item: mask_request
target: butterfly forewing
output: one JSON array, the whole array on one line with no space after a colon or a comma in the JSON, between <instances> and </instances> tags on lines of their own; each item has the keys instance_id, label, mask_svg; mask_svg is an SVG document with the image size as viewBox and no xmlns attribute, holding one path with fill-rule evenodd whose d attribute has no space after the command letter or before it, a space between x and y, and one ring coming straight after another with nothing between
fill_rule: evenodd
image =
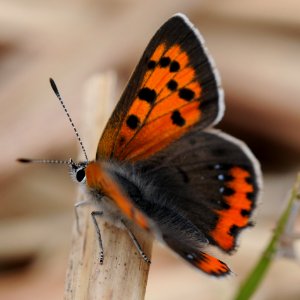
<instances>
[{"instance_id":1,"label":"butterfly forewing","mask_svg":"<svg viewBox=\"0 0 300 300\"><path fill-rule=\"evenodd\" d=\"M185 17L181 15L175 15L162 26L151 40L128 84L100 140L97 153L97 158L113 158L119 160L130 160L134 161L146 158L161 150L184 134L193 126L204 128L218 120L223 113L222 94L215 71L203 45L199 35Z\"/></svg>"}]
</instances>

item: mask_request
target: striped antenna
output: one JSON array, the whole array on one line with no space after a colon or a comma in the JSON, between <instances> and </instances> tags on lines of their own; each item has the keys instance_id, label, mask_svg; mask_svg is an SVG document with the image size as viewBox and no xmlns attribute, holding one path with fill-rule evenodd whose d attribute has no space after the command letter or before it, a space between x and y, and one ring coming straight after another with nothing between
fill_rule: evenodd
<instances>
[{"instance_id":1,"label":"striped antenna","mask_svg":"<svg viewBox=\"0 0 300 300\"><path fill-rule=\"evenodd\" d=\"M16 161L23 163L33 163L50 164L68 164L66 165L74 164L72 160L56 160L38 159L32 159L24 158L20 158Z\"/></svg>"},{"instance_id":2,"label":"striped antenna","mask_svg":"<svg viewBox=\"0 0 300 300\"><path fill-rule=\"evenodd\" d=\"M82 150L86 159L87 163L88 161L88 159L85 148L84 147L82 141L76 128L72 120L64 103L56 85L53 79L51 77L50 79L50 83L53 90L64 110L74 131L79 142Z\"/></svg>"}]
</instances>

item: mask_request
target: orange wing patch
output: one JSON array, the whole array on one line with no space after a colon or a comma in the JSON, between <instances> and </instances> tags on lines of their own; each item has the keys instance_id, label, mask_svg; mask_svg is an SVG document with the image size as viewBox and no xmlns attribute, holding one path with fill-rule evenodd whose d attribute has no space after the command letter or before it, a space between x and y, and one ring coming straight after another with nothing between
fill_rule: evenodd
<instances>
[{"instance_id":1,"label":"orange wing patch","mask_svg":"<svg viewBox=\"0 0 300 300\"><path fill-rule=\"evenodd\" d=\"M230 208L216 211L219 217L216 227L210 234L216 243L225 251L230 251L234 249L236 236L242 228L249 226L249 219L253 206L253 202L251 199L254 188L252 184L248 182L251 177L250 173L241 167L233 167L229 170L229 174L232 178L232 180L228 181L223 191L224 199Z\"/></svg>"},{"instance_id":2,"label":"orange wing patch","mask_svg":"<svg viewBox=\"0 0 300 300\"><path fill-rule=\"evenodd\" d=\"M228 266L224 263L218 259L214 257L203 252L201 252L201 255L199 260L198 261L196 266L207 274L217 276L222 276L226 275L230 273L230 270Z\"/></svg>"},{"instance_id":3,"label":"orange wing patch","mask_svg":"<svg viewBox=\"0 0 300 300\"><path fill-rule=\"evenodd\" d=\"M209 275L212 275L218 277L227 275L231 272L228 266L224 263L218 259L201 251L197 251L196 253L191 253L186 255L185 258L193 265L197 268L201 270Z\"/></svg>"},{"instance_id":4,"label":"orange wing patch","mask_svg":"<svg viewBox=\"0 0 300 300\"><path fill-rule=\"evenodd\" d=\"M174 45L167 49L166 45L162 43L158 46L149 59L147 63L147 70L141 85L133 102L122 124L115 142L114 152L112 156L122 160L127 159L133 160L145 158L167 146L170 143L185 133L189 128L200 120L201 116L200 105L201 87L199 82L195 76L195 70L191 67L187 53L181 49L180 45Z\"/></svg>"},{"instance_id":5,"label":"orange wing patch","mask_svg":"<svg viewBox=\"0 0 300 300\"><path fill-rule=\"evenodd\" d=\"M148 231L150 227L148 220L141 211L136 208L128 197L124 193L118 185L104 169L100 163L92 162L87 165L85 172L86 172L87 184L90 188L99 191L110 198L124 214L124 215L144 229Z\"/></svg>"},{"instance_id":6,"label":"orange wing patch","mask_svg":"<svg viewBox=\"0 0 300 300\"><path fill-rule=\"evenodd\" d=\"M165 146L169 144L174 140L178 139L187 129L198 121L200 117L200 111L198 111L199 102L194 102L161 116L159 116L154 120L150 122L140 130L137 142L133 140L125 149L120 157L123 159L135 160L142 159L149 156L163 148Z\"/></svg>"}]
</instances>

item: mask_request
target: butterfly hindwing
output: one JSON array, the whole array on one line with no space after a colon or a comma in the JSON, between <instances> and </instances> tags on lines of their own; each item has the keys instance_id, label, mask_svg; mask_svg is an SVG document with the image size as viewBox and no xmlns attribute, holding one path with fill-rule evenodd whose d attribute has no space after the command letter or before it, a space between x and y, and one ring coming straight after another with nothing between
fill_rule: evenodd
<instances>
[{"instance_id":1,"label":"butterfly hindwing","mask_svg":"<svg viewBox=\"0 0 300 300\"><path fill-rule=\"evenodd\" d=\"M134 161L146 158L161 150L184 134L192 127L204 128L218 121L223 113L223 94L218 82L218 77L199 34L190 23L184 15L177 14L166 22L153 37L145 51L104 131L98 147L97 158L113 158L119 160L129 160Z\"/></svg>"},{"instance_id":2,"label":"butterfly hindwing","mask_svg":"<svg viewBox=\"0 0 300 300\"><path fill-rule=\"evenodd\" d=\"M240 231L251 224L250 217L256 205L256 200L260 185L261 177L258 164L246 145L230 136L215 130L208 131L193 131L187 134L164 150L154 156L150 160L139 162L137 167L143 178L152 178L152 186L157 188L157 195L151 198L158 197L160 193L167 199L169 206L174 207L176 211L180 212L202 232L203 232L210 243L217 246L226 252L230 252L235 249L237 237Z\"/></svg>"},{"instance_id":3,"label":"butterfly hindwing","mask_svg":"<svg viewBox=\"0 0 300 300\"><path fill-rule=\"evenodd\" d=\"M234 138L217 130L198 131L192 130L163 150L154 155L150 159L139 161L133 164L129 162L115 163L110 163L110 172L114 179L114 184L121 191L132 210L139 212L151 220L158 235L171 249L195 267L211 275L220 276L231 273L228 266L216 258L202 251L208 244L213 245L228 253L232 252L236 248L238 233L252 224L250 218L255 207L261 179L260 169L256 160L246 145ZM111 195L112 200L117 203L121 201L119 206L122 210L122 198L116 199Z\"/></svg>"}]
</instances>

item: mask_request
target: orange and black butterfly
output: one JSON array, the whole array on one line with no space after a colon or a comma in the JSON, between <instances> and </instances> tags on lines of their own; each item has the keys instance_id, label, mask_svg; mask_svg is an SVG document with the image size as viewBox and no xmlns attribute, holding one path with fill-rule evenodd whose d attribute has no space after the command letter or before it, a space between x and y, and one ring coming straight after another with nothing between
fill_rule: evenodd
<instances>
[{"instance_id":1,"label":"orange and black butterfly","mask_svg":"<svg viewBox=\"0 0 300 300\"><path fill-rule=\"evenodd\" d=\"M261 180L260 167L254 156L244 143L211 127L221 119L224 111L223 94L218 73L199 33L184 15L177 14L164 23L151 40L135 70L100 139L95 160L75 163L71 160L67 162L70 166L73 177L87 188L90 194L99 204L99 210L91 213L97 229L101 251L99 262L103 262L104 254L100 232L96 219L96 215L112 215L129 234L145 261L149 261L127 225L131 222L155 234L176 253L195 267L210 275L221 276L231 273L229 267L218 259L204 252L208 245L213 245L230 254L235 249L237 237L242 230L251 224L250 218L255 207ZM55 82L51 79L51 84L56 94L60 98ZM34 161L21 158L22 162Z\"/></svg>"}]
</instances>

